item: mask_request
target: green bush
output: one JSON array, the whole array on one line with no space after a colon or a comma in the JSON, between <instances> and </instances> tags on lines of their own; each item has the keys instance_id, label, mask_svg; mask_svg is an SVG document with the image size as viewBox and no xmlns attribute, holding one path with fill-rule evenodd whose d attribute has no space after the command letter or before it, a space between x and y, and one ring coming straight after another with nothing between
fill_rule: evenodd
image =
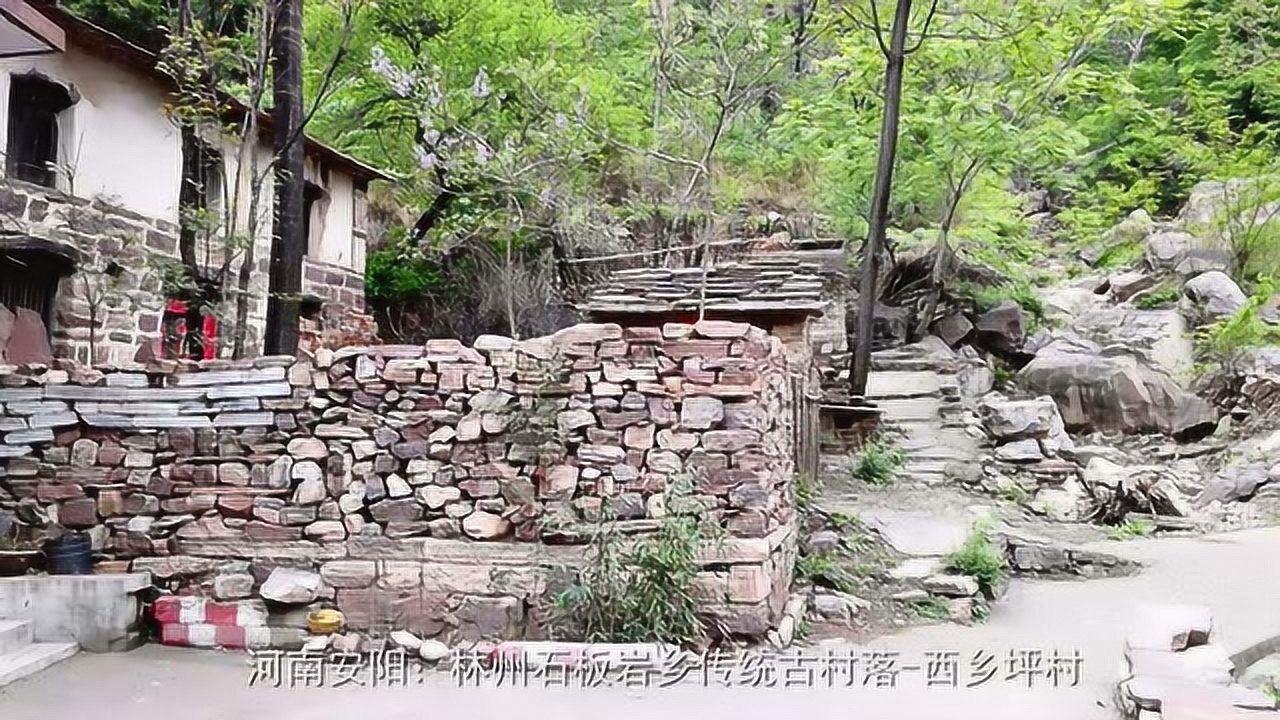
<instances>
[{"instance_id":1,"label":"green bush","mask_svg":"<svg viewBox=\"0 0 1280 720\"><path fill-rule=\"evenodd\" d=\"M1007 562L1004 552L991 540L989 530L980 526L975 526L963 545L947 559L947 569L975 578L984 594L990 594L993 590L1007 575Z\"/></svg>"},{"instance_id":2,"label":"green bush","mask_svg":"<svg viewBox=\"0 0 1280 720\"><path fill-rule=\"evenodd\" d=\"M1137 297L1134 301L1134 305L1141 309L1151 310L1168 307L1176 303L1181 295L1181 290L1177 282L1166 282Z\"/></svg>"},{"instance_id":3,"label":"green bush","mask_svg":"<svg viewBox=\"0 0 1280 720\"><path fill-rule=\"evenodd\" d=\"M1269 345L1280 344L1280 327L1264 322L1260 315L1261 308L1280 290L1280 285L1268 278L1258 283L1248 303L1235 314L1201 330L1197 336L1199 353L1215 360L1227 360L1247 349Z\"/></svg>"},{"instance_id":4,"label":"green bush","mask_svg":"<svg viewBox=\"0 0 1280 720\"><path fill-rule=\"evenodd\" d=\"M566 635L587 642L660 642L681 645L695 644L705 633L698 611L699 603L695 590L695 579L701 567L696 557L705 543L715 539L716 532L702 506L690 498L691 481L680 477L665 494L667 513L660 521L659 528L628 543L615 524L607 523L597 526L587 564L578 572L576 580L554 598L557 612L554 625Z\"/></svg>"},{"instance_id":5,"label":"green bush","mask_svg":"<svg viewBox=\"0 0 1280 720\"><path fill-rule=\"evenodd\" d=\"M1153 522L1144 518L1135 517L1126 519L1119 525L1108 530L1108 536L1114 540L1124 540L1149 536L1156 530Z\"/></svg>"},{"instance_id":6,"label":"green bush","mask_svg":"<svg viewBox=\"0 0 1280 720\"><path fill-rule=\"evenodd\" d=\"M853 477L869 485L882 486L892 483L905 463L905 457L902 451L883 435L876 435L866 441L852 469Z\"/></svg>"},{"instance_id":7,"label":"green bush","mask_svg":"<svg viewBox=\"0 0 1280 720\"><path fill-rule=\"evenodd\" d=\"M845 592L853 592L856 588L855 580L843 565L844 557L840 551L830 550L818 553L804 553L797 558L795 568L796 579L804 583L828 587Z\"/></svg>"}]
</instances>

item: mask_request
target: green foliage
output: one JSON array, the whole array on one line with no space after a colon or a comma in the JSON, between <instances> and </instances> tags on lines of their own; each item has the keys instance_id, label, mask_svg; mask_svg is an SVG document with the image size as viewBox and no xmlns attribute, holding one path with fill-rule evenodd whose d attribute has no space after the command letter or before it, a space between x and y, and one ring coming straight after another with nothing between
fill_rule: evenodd
<instances>
[{"instance_id":1,"label":"green foliage","mask_svg":"<svg viewBox=\"0 0 1280 720\"><path fill-rule=\"evenodd\" d=\"M964 544L947 558L947 569L975 578L984 594L988 594L1007 576L1007 560L1004 553L991 539L989 530L980 525L973 527Z\"/></svg>"},{"instance_id":2,"label":"green foliage","mask_svg":"<svg viewBox=\"0 0 1280 720\"><path fill-rule=\"evenodd\" d=\"M1201 329L1197 335L1197 348L1201 355L1213 361L1229 360L1245 350L1268 345L1280 344L1280 327L1264 322L1260 315L1262 309L1280 290L1280 284L1273 280L1265 279L1258 283L1253 294L1245 305L1236 314Z\"/></svg>"},{"instance_id":3,"label":"green foliage","mask_svg":"<svg viewBox=\"0 0 1280 720\"><path fill-rule=\"evenodd\" d=\"M1134 299L1134 305L1139 308L1149 310L1165 308L1174 305L1181 296L1181 289L1178 282L1166 281L1155 287Z\"/></svg>"},{"instance_id":4,"label":"green foliage","mask_svg":"<svg viewBox=\"0 0 1280 720\"><path fill-rule=\"evenodd\" d=\"M896 478L906 459L904 454L885 434L879 434L867 439L851 469L851 473L854 478L869 485L880 486L891 484Z\"/></svg>"},{"instance_id":5,"label":"green foliage","mask_svg":"<svg viewBox=\"0 0 1280 720\"><path fill-rule=\"evenodd\" d=\"M1027 491L1017 484L1013 483L999 490L998 495L1000 498L1018 505L1024 505L1029 501L1030 497Z\"/></svg>"},{"instance_id":6,"label":"green foliage","mask_svg":"<svg viewBox=\"0 0 1280 720\"><path fill-rule=\"evenodd\" d=\"M588 562L579 572L577 580L555 597L558 627L571 637L588 642L660 642L684 645L694 644L704 633L693 582L700 569L697 552L716 535L701 505L691 500L689 479L677 479L665 494L667 511L655 532L644 534L629 543L614 524L603 524L595 530Z\"/></svg>"},{"instance_id":7,"label":"green foliage","mask_svg":"<svg viewBox=\"0 0 1280 720\"><path fill-rule=\"evenodd\" d=\"M845 564L844 554L833 549L819 553L803 553L797 558L794 571L797 581L832 588L846 593L856 590L857 582Z\"/></svg>"},{"instance_id":8,"label":"green foliage","mask_svg":"<svg viewBox=\"0 0 1280 720\"><path fill-rule=\"evenodd\" d=\"M1108 529L1108 537L1113 540L1125 540L1150 536L1155 530L1155 524L1148 519L1137 517L1128 517L1119 525Z\"/></svg>"},{"instance_id":9,"label":"green foliage","mask_svg":"<svg viewBox=\"0 0 1280 720\"><path fill-rule=\"evenodd\" d=\"M909 612L914 616L927 620L936 621L947 620L950 616L950 611L946 602L940 598L931 597L912 601L908 605Z\"/></svg>"},{"instance_id":10,"label":"green foliage","mask_svg":"<svg viewBox=\"0 0 1280 720\"><path fill-rule=\"evenodd\" d=\"M794 478L791 485L793 504L797 512L803 514L808 513L813 507L816 499L821 489L819 483L815 477L809 474L800 474Z\"/></svg>"},{"instance_id":11,"label":"green foliage","mask_svg":"<svg viewBox=\"0 0 1280 720\"><path fill-rule=\"evenodd\" d=\"M442 268L421 253L398 243L391 243L370 253L366 261L365 290L370 299L384 302L413 299L429 293L442 284Z\"/></svg>"}]
</instances>

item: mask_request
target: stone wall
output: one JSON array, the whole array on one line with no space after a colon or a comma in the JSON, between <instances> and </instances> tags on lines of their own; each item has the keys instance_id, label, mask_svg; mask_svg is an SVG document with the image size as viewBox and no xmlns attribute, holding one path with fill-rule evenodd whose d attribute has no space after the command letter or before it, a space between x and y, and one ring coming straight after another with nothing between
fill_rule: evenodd
<instances>
[{"instance_id":1,"label":"stone wall","mask_svg":"<svg viewBox=\"0 0 1280 720\"><path fill-rule=\"evenodd\" d=\"M147 339L159 337L164 303L159 275L151 270L150 257L178 258L178 228L170 222L150 218L113 206L108 198L85 199L16 180L0 178L0 237L0 250L37 250L61 255L79 271L60 280L53 307L51 337L54 354L84 363L116 363L131 360L138 346ZM90 358L91 347L96 350L96 357Z\"/></svg>"},{"instance_id":2,"label":"stone wall","mask_svg":"<svg viewBox=\"0 0 1280 720\"><path fill-rule=\"evenodd\" d=\"M300 351L311 352L322 347L331 348L357 344L377 343L377 324L372 315L367 312L363 275L351 269L306 258L304 262L303 293L322 302L320 309L313 314L304 313L300 323Z\"/></svg>"},{"instance_id":3,"label":"stone wall","mask_svg":"<svg viewBox=\"0 0 1280 720\"><path fill-rule=\"evenodd\" d=\"M246 363L219 361L183 365L176 374L0 367L0 463L0 506L88 531L102 555L152 573L165 589L231 600L263 596L276 611L316 603L341 608L354 628L376 632L399 628L450 639L540 636L544 632L546 589L584 556L585 529L608 514L628 533L652 530L663 513L663 491L677 475L694 478L693 495L726 531L707 552L699 587L707 607L734 633L760 635L783 610L794 558L789 483L792 473L790 372L780 340L743 323L707 322L657 328L581 325L525 342L484 335L469 348L454 340L434 340L420 346L357 347L317 353L313 363L273 356Z\"/></svg>"}]
</instances>

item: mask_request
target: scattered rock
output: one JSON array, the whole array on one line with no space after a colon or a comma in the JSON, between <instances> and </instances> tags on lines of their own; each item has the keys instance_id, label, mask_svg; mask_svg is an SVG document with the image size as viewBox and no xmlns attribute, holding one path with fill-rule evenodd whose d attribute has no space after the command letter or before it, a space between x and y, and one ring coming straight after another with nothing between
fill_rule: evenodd
<instances>
[{"instance_id":1,"label":"scattered rock","mask_svg":"<svg viewBox=\"0 0 1280 720\"><path fill-rule=\"evenodd\" d=\"M1199 308L1201 320L1213 321L1232 316L1247 304L1248 298L1235 282L1223 272L1215 270L1198 275L1184 284L1183 293Z\"/></svg>"},{"instance_id":2,"label":"scattered rock","mask_svg":"<svg viewBox=\"0 0 1280 720\"><path fill-rule=\"evenodd\" d=\"M423 660L429 663L436 663L448 659L450 655L450 648L442 642L432 639L422 641L418 648L419 657Z\"/></svg>"},{"instance_id":3,"label":"scattered rock","mask_svg":"<svg viewBox=\"0 0 1280 720\"><path fill-rule=\"evenodd\" d=\"M1017 302L1010 300L1005 300L979 317L976 323L977 343L982 347L999 354L1014 354L1020 351L1026 338L1022 307Z\"/></svg>"},{"instance_id":4,"label":"scattered rock","mask_svg":"<svg viewBox=\"0 0 1280 720\"><path fill-rule=\"evenodd\" d=\"M316 600L321 581L320 574L291 568L278 567L273 569L258 593L265 599L286 604L305 604Z\"/></svg>"},{"instance_id":5,"label":"scattered rock","mask_svg":"<svg viewBox=\"0 0 1280 720\"><path fill-rule=\"evenodd\" d=\"M927 592L948 597L970 597L979 593L979 583L973 578L965 575L943 574L937 574L925 578L922 582L922 586Z\"/></svg>"}]
</instances>

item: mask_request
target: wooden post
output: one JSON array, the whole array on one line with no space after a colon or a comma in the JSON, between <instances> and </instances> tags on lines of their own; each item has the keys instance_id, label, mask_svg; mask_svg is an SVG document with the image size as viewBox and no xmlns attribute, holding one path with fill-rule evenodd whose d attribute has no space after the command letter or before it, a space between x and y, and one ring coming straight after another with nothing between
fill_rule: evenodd
<instances>
[{"instance_id":1,"label":"wooden post","mask_svg":"<svg viewBox=\"0 0 1280 720\"><path fill-rule=\"evenodd\" d=\"M272 0L275 4L275 21L271 41L273 77L273 147L276 164L274 173L275 191L268 310L265 350L266 354L296 354L298 346L299 310L302 287L302 267L307 241L305 234L303 107L302 89L301 0Z\"/></svg>"},{"instance_id":2,"label":"wooden post","mask_svg":"<svg viewBox=\"0 0 1280 720\"><path fill-rule=\"evenodd\" d=\"M879 269L879 256L884 243L897 142L907 30L910 18L912 0L897 0L888 48L881 42L881 49L886 59L884 106L870 211L868 234L864 245L859 287L859 302L854 351L851 358L850 379L850 396L865 396L870 369L870 359ZM878 42L880 29L875 27Z\"/></svg>"}]
</instances>

